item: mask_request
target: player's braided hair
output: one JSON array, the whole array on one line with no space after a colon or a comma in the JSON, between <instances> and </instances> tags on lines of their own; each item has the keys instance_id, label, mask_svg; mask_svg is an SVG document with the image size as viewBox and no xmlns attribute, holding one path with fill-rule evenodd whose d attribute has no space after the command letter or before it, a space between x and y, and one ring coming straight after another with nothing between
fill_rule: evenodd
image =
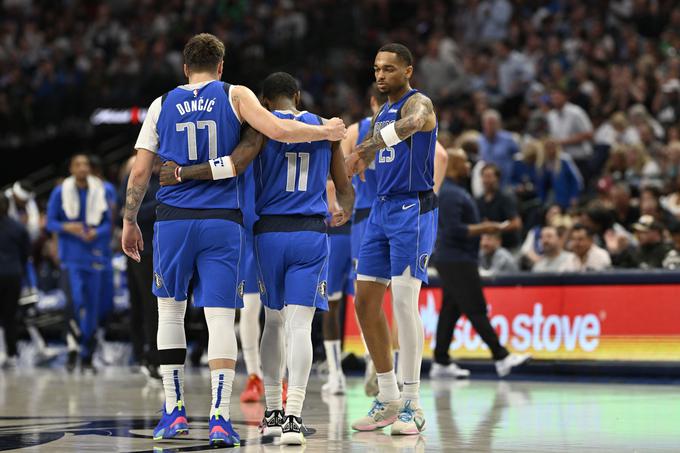
<instances>
[{"instance_id":1,"label":"player's braided hair","mask_svg":"<svg viewBox=\"0 0 680 453\"><path fill-rule=\"evenodd\" d=\"M225 53L225 46L218 38L211 34L206 33L202 33L194 36L188 41L183 50L184 61L190 72L211 72L216 71L218 64L223 61Z\"/></svg>"}]
</instances>

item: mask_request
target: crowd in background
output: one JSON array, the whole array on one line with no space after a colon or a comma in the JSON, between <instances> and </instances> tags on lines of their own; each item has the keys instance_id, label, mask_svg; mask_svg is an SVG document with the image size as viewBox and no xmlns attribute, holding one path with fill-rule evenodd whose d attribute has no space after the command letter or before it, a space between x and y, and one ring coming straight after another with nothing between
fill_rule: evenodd
<instances>
[{"instance_id":1,"label":"crowd in background","mask_svg":"<svg viewBox=\"0 0 680 453\"><path fill-rule=\"evenodd\" d=\"M482 220L497 222L500 228L481 237L480 266L484 274L523 271L580 272L614 268L673 269L680 267L680 8L674 0L614 0L606 2L477 0L463 1L383 0L349 1L235 0L114 2L3 0L0 11L0 140L18 148L31 140L78 127L96 107L146 106L159 94L183 82L181 48L196 31L212 32L227 44L224 79L254 87L272 70L288 70L300 80L305 108L329 117L342 114L348 124L367 114L365 92L372 80L372 64L376 49L389 40L406 44L416 55L412 84L433 99L439 123L439 140L448 148L464 148L473 166L469 188L476 199ZM45 230L46 195L39 198L38 230L31 232L34 260L41 286L58 287L59 261L54 240ZM120 169L106 168L104 173L116 187L125 184L125 162ZM119 242L115 227L110 246L118 252ZM120 213L113 212L114 226Z\"/></svg>"}]
</instances>

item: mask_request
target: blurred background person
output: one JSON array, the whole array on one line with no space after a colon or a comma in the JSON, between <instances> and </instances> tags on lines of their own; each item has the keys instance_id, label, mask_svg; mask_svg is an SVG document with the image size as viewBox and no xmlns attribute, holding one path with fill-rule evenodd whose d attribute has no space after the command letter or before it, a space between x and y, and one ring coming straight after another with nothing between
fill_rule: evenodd
<instances>
[{"instance_id":1,"label":"blurred background person","mask_svg":"<svg viewBox=\"0 0 680 453\"><path fill-rule=\"evenodd\" d=\"M512 193L502 191L500 186L501 176L499 168L494 164L488 163L483 166L481 175L484 193L481 197L477 198L477 207L481 219L499 223L502 234L502 241L503 247L512 250L519 246L519 240L522 227L522 222L518 212L516 199Z\"/></svg>"},{"instance_id":2,"label":"blurred background person","mask_svg":"<svg viewBox=\"0 0 680 453\"><path fill-rule=\"evenodd\" d=\"M479 265L480 276L492 276L500 273L517 272L518 268L516 261L510 252L506 249L502 247L500 233L486 233L481 235L480 240Z\"/></svg>"},{"instance_id":3,"label":"blurred background person","mask_svg":"<svg viewBox=\"0 0 680 453\"><path fill-rule=\"evenodd\" d=\"M511 354L500 342L498 336L489 321L486 301L482 290L479 272L479 236L486 233L498 233L502 230L499 222L481 221L475 202L464 187L470 174L470 165L463 149L451 149L449 153L446 177L439 194L440 211L435 251L432 258L440 277L443 289L442 305L438 320L434 353L434 361L430 371L430 378L465 377L469 376L469 371L460 368L450 360L449 351L456 323L462 314L466 315L479 335L491 351L497 373L501 377L506 376L513 368L526 362L531 357L524 354Z\"/></svg>"},{"instance_id":4,"label":"blurred background person","mask_svg":"<svg viewBox=\"0 0 680 453\"><path fill-rule=\"evenodd\" d=\"M593 243L593 232L587 227L581 224L575 224L571 231L570 248L574 255L574 261L573 265L574 271L601 271L611 268L611 259L607 251Z\"/></svg>"},{"instance_id":5,"label":"blurred background person","mask_svg":"<svg viewBox=\"0 0 680 453\"><path fill-rule=\"evenodd\" d=\"M62 285L68 299L71 311L71 318L68 322L67 335L68 358L66 370L73 371L76 365L79 351L82 371L97 372L92 362L95 343L95 333L98 323L98 312L101 302L101 274L110 259L110 251L105 250L109 244L97 239L107 237L111 234L111 214L104 186L100 179L92 175L88 156L84 154L76 154L71 158L69 166L70 176L50 194L47 211L47 229L58 236L59 254L62 271Z\"/></svg>"},{"instance_id":6,"label":"blurred background person","mask_svg":"<svg viewBox=\"0 0 680 453\"><path fill-rule=\"evenodd\" d=\"M541 243L543 250L543 254L540 259L536 262L532 269L533 272L571 272L576 270L574 254L565 250L564 247L563 235L558 231L558 228L551 226L542 227L541 234Z\"/></svg>"},{"instance_id":7,"label":"blurred background person","mask_svg":"<svg viewBox=\"0 0 680 453\"><path fill-rule=\"evenodd\" d=\"M17 342L17 313L21 288L21 282L29 255L30 241L27 229L20 223L8 216L8 210L9 204L8 200L4 195L0 195L0 325L4 333L4 340L6 351L0 350L0 366L16 366L18 357Z\"/></svg>"}]
</instances>

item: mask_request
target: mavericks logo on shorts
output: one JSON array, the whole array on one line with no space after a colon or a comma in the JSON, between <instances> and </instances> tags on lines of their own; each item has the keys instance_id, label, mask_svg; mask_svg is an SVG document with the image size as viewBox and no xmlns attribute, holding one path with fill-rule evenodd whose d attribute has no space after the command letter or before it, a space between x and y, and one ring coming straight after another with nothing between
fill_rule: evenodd
<instances>
[{"instance_id":1,"label":"mavericks logo on shorts","mask_svg":"<svg viewBox=\"0 0 680 453\"><path fill-rule=\"evenodd\" d=\"M245 286L245 282L243 279L239 284L237 289L239 298L243 299L244 295Z\"/></svg>"},{"instance_id":2,"label":"mavericks logo on shorts","mask_svg":"<svg viewBox=\"0 0 680 453\"><path fill-rule=\"evenodd\" d=\"M157 273L155 271L153 275L154 277L154 282L157 288L161 288L163 285L163 280L161 276Z\"/></svg>"},{"instance_id":3,"label":"mavericks logo on shorts","mask_svg":"<svg viewBox=\"0 0 680 453\"><path fill-rule=\"evenodd\" d=\"M419 267L422 271L426 271L427 269L428 264L429 260L429 254L424 254L419 257L418 265Z\"/></svg>"},{"instance_id":4,"label":"mavericks logo on shorts","mask_svg":"<svg viewBox=\"0 0 680 453\"><path fill-rule=\"evenodd\" d=\"M321 296L325 298L327 297L327 281L321 281L318 286L318 291Z\"/></svg>"}]
</instances>

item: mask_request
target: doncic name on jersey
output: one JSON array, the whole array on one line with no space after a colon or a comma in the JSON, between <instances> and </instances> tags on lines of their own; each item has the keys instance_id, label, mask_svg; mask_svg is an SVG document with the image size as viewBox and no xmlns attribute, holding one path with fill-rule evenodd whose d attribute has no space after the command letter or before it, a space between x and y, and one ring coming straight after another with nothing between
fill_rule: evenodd
<instances>
[{"instance_id":1,"label":"doncic name on jersey","mask_svg":"<svg viewBox=\"0 0 680 453\"><path fill-rule=\"evenodd\" d=\"M216 98L205 100L202 96L200 98L175 104L178 111L180 115L184 115L190 112L202 111L211 112L216 102ZM193 92L195 97L196 97L199 91L195 89Z\"/></svg>"}]
</instances>

